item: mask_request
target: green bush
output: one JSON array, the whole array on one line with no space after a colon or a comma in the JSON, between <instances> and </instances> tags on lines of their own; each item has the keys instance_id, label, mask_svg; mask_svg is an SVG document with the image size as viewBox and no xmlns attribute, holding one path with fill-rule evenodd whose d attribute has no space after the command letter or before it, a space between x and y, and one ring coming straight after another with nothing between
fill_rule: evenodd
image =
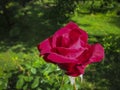
<instances>
[{"instance_id":1,"label":"green bush","mask_svg":"<svg viewBox=\"0 0 120 90\"><path fill-rule=\"evenodd\" d=\"M50 89L55 90L57 90L62 87L60 87L62 83L63 74L61 70L59 70L57 66L52 64L47 63L41 58L43 57L39 57L39 55L35 53L37 52L35 48L35 52L30 54L22 54L22 58L20 57L17 58L22 60L23 61L18 64L18 68L14 70L11 71L11 76L8 80L7 86L7 90L22 90L20 89L25 90L29 89L36 90L52 90ZM67 86L69 86L69 84L66 86L65 84L64 88L65 87L69 90ZM68 81L64 83L69 83L69 81ZM65 75L64 77L66 77ZM61 90L63 90L62 88Z\"/></svg>"}]
</instances>

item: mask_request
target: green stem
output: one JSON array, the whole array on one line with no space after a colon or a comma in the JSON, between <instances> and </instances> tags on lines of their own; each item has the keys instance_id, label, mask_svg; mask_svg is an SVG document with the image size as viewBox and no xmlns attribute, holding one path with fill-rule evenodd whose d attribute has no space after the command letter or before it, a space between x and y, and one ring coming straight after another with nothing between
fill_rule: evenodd
<instances>
[{"instance_id":1,"label":"green stem","mask_svg":"<svg viewBox=\"0 0 120 90\"><path fill-rule=\"evenodd\" d=\"M76 80L75 83L73 85L73 90L77 90L76 85Z\"/></svg>"}]
</instances>

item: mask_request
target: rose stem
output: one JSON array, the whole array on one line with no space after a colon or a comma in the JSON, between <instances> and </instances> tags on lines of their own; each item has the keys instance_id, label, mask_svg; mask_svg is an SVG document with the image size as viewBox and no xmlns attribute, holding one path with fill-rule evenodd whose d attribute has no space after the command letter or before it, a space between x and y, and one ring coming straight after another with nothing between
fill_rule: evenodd
<instances>
[{"instance_id":1,"label":"rose stem","mask_svg":"<svg viewBox=\"0 0 120 90\"><path fill-rule=\"evenodd\" d=\"M76 79L73 85L73 89L76 90L77 90L76 85Z\"/></svg>"}]
</instances>

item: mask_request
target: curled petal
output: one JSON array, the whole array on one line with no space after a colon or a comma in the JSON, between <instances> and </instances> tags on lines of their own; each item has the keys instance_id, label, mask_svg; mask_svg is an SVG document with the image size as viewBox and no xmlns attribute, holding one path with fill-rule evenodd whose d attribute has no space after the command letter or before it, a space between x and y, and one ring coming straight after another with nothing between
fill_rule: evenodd
<instances>
[{"instance_id":1,"label":"curled petal","mask_svg":"<svg viewBox=\"0 0 120 90\"><path fill-rule=\"evenodd\" d=\"M66 34L67 37L68 35L68 33L72 30L68 28L64 28L64 27L60 29L52 36L52 46L55 47L56 47L58 37L59 37L63 38L61 36L65 34ZM62 44L62 43L61 42L61 44Z\"/></svg>"},{"instance_id":2,"label":"curled petal","mask_svg":"<svg viewBox=\"0 0 120 90\"><path fill-rule=\"evenodd\" d=\"M68 58L58 54L54 53L50 53L47 57L51 62L58 63L58 64L63 63L74 63L78 61L75 59Z\"/></svg>"},{"instance_id":3,"label":"curled petal","mask_svg":"<svg viewBox=\"0 0 120 90\"><path fill-rule=\"evenodd\" d=\"M99 44L98 43L91 46L92 54L89 60L91 62L89 63L100 62L104 57L104 51L103 47Z\"/></svg>"},{"instance_id":4,"label":"curled petal","mask_svg":"<svg viewBox=\"0 0 120 90\"><path fill-rule=\"evenodd\" d=\"M71 58L75 58L82 54L84 52L85 48L82 48L82 47L78 49L74 49L61 47L58 47L54 49L57 51L55 52L66 57Z\"/></svg>"},{"instance_id":5,"label":"curled petal","mask_svg":"<svg viewBox=\"0 0 120 90\"><path fill-rule=\"evenodd\" d=\"M55 45L56 43L56 47L68 47L70 41L69 36L68 34L64 34L60 36L57 38Z\"/></svg>"},{"instance_id":6,"label":"curled petal","mask_svg":"<svg viewBox=\"0 0 120 90\"><path fill-rule=\"evenodd\" d=\"M50 43L49 38L43 41L39 44L38 45L37 47L40 52L41 55L44 55L46 53L50 53L51 51L51 47Z\"/></svg>"},{"instance_id":7,"label":"curled petal","mask_svg":"<svg viewBox=\"0 0 120 90\"><path fill-rule=\"evenodd\" d=\"M79 49L78 48L84 47L87 41L87 34L85 33L83 34L84 31L81 30L79 28L76 28L74 29L69 33L69 39L70 41L69 41L69 48ZM83 35L84 35L84 38L83 38ZM84 39L84 40L81 40ZM84 34L85 34L85 35Z\"/></svg>"},{"instance_id":8,"label":"curled petal","mask_svg":"<svg viewBox=\"0 0 120 90\"><path fill-rule=\"evenodd\" d=\"M75 69L74 67L71 71L67 71L66 74L73 77L76 77L82 74L84 74L84 69L86 68L81 67L80 66L78 70L77 66Z\"/></svg>"},{"instance_id":9,"label":"curled petal","mask_svg":"<svg viewBox=\"0 0 120 90\"><path fill-rule=\"evenodd\" d=\"M65 70L65 73L70 76L75 77L80 76L78 75L84 74L84 72L85 66L81 65L79 65L76 63L63 63L59 64L59 67L64 70Z\"/></svg>"},{"instance_id":10,"label":"curled petal","mask_svg":"<svg viewBox=\"0 0 120 90\"><path fill-rule=\"evenodd\" d=\"M68 73L75 70L76 68L75 69L76 63L62 63L57 65L62 69L65 70L66 73Z\"/></svg>"},{"instance_id":11,"label":"curled petal","mask_svg":"<svg viewBox=\"0 0 120 90\"><path fill-rule=\"evenodd\" d=\"M85 50L77 59L80 61L78 61L80 65L81 64L85 65L96 62L100 62L104 57L104 50L102 46L98 43L97 44L91 45L87 45L87 48L89 49Z\"/></svg>"}]
</instances>

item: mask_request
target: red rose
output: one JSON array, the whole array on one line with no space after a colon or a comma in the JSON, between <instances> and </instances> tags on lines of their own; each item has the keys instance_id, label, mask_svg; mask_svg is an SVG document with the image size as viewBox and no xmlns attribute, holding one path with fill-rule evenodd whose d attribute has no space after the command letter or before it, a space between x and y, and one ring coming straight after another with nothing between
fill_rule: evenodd
<instances>
[{"instance_id":1,"label":"red rose","mask_svg":"<svg viewBox=\"0 0 120 90\"><path fill-rule=\"evenodd\" d=\"M56 64L62 69L64 70L66 74L71 76L75 77L79 75L84 73L85 67L89 64L96 62L100 62L104 57L104 50L102 46L98 43L93 45L88 44L88 37L87 33L78 27L75 23L71 22L65 26L57 31L54 35L41 42L38 46L38 49L45 60L45 61Z\"/></svg>"}]
</instances>

